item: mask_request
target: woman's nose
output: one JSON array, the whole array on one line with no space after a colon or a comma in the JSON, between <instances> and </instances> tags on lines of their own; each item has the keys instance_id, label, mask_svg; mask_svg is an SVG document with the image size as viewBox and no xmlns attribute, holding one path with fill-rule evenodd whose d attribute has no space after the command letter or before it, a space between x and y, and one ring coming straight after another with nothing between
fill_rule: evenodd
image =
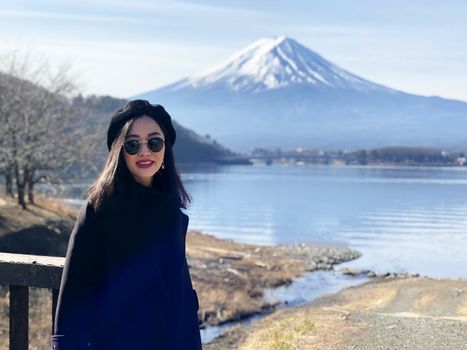
<instances>
[{"instance_id":1,"label":"woman's nose","mask_svg":"<svg viewBox=\"0 0 467 350\"><path fill-rule=\"evenodd\" d=\"M149 154L151 153L147 145L147 142L142 142L141 145L140 153L143 154Z\"/></svg>"}]
</instances>

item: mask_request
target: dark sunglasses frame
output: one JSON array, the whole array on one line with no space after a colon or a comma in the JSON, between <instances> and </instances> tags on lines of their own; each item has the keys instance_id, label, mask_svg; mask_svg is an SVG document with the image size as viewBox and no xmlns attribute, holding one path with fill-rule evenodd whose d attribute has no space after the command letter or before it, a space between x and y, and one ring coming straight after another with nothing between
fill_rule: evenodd
<instances>
[{"instance_id":1,"label":"dark sunglasses frame","mask_svg":"<svg viewBox=\"0 0 467 350\"><path fill-rule=\"evenodd\" d=\"M148 149L152 152L157 152L161 151L165 142L165 140L160 137L156 136L148 139L149 140L144 140L132 139L125 141L123 147L125 152L130 155L135 155L140 151L142 143L146 143L148 147Z\"/></svg>"}]
</instances>

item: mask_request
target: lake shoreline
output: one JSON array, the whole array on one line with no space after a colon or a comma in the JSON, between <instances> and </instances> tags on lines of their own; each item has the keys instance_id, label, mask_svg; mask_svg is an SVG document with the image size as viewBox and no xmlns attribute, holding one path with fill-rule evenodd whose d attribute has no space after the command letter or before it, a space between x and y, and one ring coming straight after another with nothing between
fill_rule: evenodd
<instances>
[{"instance_id":1,"label":"lake shoreline","mask_svg":"<svg viewBox=\"0 0 467 350\"><path fill-rule=\"evenodd\" d=\"M200 307L198 314L201 328L242 320L258 314L269 313L277 307L278 303L270 303L265 300L264 293L266 289L289 285L297 278L308 272L314 271L331 270L338 264L359 258L362 254L346 247L317 245L308 242L287 245L263 246L235 242L231 240L226 240L195 230L189 230L187 234L187 258L194 287L197 291Z\"/></svg>"}]
</instances>

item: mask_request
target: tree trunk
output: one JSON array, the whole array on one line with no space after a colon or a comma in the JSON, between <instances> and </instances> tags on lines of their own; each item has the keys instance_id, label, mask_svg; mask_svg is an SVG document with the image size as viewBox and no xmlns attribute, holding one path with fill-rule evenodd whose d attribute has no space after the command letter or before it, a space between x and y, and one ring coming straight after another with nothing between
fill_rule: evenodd
<instances>
[{"instance_id":1,"label":"tree trunk","mask_svg":"<svg viewBox=\"0 0 467 350\"><path fill-rule=\"evenodd\" d=\"M29 176L25 179L28 193L28 201L30 204L34 204L34 188L33 175L33 171L29 172L28 171Z\"/></svg>"},{"instance_id":2,"label":"tree trunk","mask_svg":"<svg viewBox=\"0 0 467 350\"><path fill-rule=\"evenodd\" d=\"M11 197L14 198L13 183L13 178L11 170L7 170L5 174L5 185L6 183L5 189L5 193L6 195Z\"/></svg>"},{"instance_id":3,"label":"tree trunk","mask_svg":"<svg viewBox=\"0 0 467 350\"><path fill-rule=\"evenodd\" d=\"M34 196L33 185L34 187L33 183L29 183L28 188L28 201L30 204L34 204Z\"/></svg>"},{"instance_id":4,"label":"tree trunk","mask_svg":"<svg viewBox=\"0 0 467 350\"><path fill-rule=\"evenodd\" d=\"M18 188L18 204L22 206L23 209L27 209L27 207L24 198L25 193L24 188L24 183L22 184L17 184Z\"/></svg>"},{"instance_id":5,"label":"tree trunk","mask_svg":"<svg viewBox=\"0 0 467 350\"><path fill-rule=\"evenodd\" d=\"M23 180L20 179L21 175L20 173L18 164L16 162L15 167L15 175L17 188L18 194L18 204L21 205L24 210L28 208L27 207L24 199L25 195L25 184L24 177L25 179L25 174L23 174Z\"/></svg>"}]
</instances>

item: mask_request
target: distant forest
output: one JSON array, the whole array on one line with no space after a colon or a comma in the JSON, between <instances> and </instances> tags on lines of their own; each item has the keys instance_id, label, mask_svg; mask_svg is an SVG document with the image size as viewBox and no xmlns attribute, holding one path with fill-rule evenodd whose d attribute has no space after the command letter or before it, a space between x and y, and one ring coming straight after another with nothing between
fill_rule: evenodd
<instances>
[{"instance_id":1,"label":"distant forest","mask_svg":"<svg viewBox=\"0 0 467 350\"><path fill-rule=\"evenodd\" d=\"M258 158L271 161L275 159L282 159L285 161L293 159L298 162L317 164L337 164L335 163L350 165L375 165L379 164L398 165L416 165L439 166L464 166L466 162L465 151L446 151L432 148L412 147L386 147L382 148L367 150L347 150L329 151L298 148L291 151L283 151L279 149L264 149L258 148L252 151L252 157Z\"/></svg>"}]
</instances>

